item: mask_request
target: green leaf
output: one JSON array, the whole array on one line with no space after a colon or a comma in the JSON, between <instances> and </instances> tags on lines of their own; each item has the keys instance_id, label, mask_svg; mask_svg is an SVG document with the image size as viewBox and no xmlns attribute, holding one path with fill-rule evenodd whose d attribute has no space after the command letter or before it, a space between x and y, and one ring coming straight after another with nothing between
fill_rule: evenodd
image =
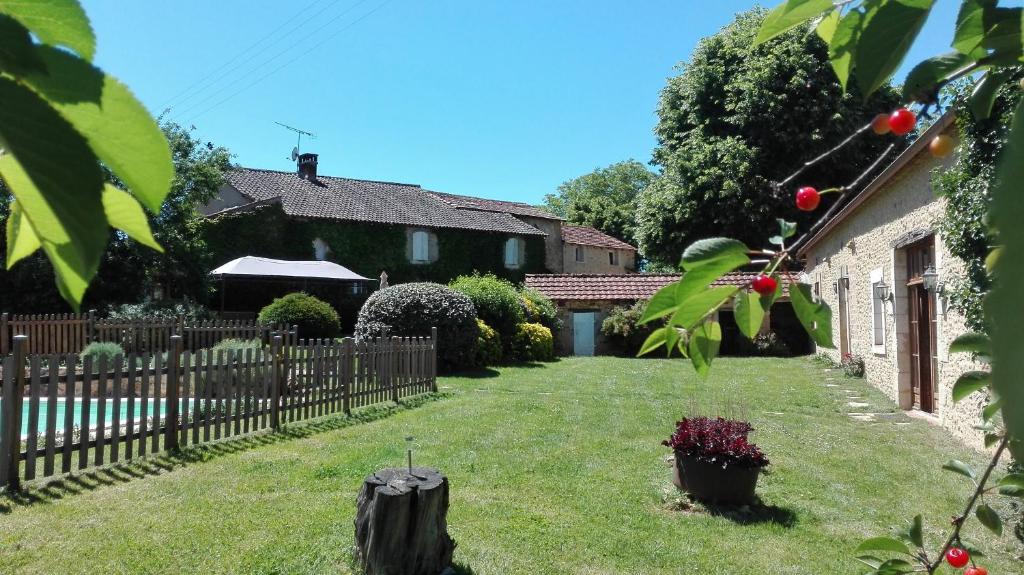
<instances>
[{"instance_id":1,"label":"green leaf","mask_svg":"<svg viewBox=\"0 0 1024 575\"><path fill-rule=\"evenodd\" d=\"M847 89L848 81L854 66L853 56L862 31L865 17L864 13L857 10L851 10L839 20L829 45L829 56L830 62L844 91Z\"/></svg>"},{"instance_id":2,"label":"green leaf","mask_svg":"<svg viewBox=\"0 0 1024 575\"><path fill-rule=\"evenodd\" d=\"M904 81L902 93L903 102L913 102L930 103L936 101L941 82L970 64L973 60L969 57L958 52L952 52L926 59L916 65L909 73Z\"/></svg>"},{"instance_id":3,"label":"green leaf","mask_svg":"<svg viewBox=\"0 0 1024 575\"><path fill-rule=\"evenodd\" d=\"M0 12L6 13L20 22L43 42L55 46L64 46L73 50L87 60L92 60L95 50L95 38L87 16L77 0L0 0Z\"/></svg>"},{"instance_id":4,"label":"green leaf","mask_svg":"<svg viewBox=\"0 0 1024 575\"><path fill-rule=\"evenodd\" d=\"M906 544L901 541L890 537L881 536L868 539L864 541L855 549L854 553L861 554L872 551L881 551L901 553L910 555L910 551Z\"/></svg>"},{"instance_id":5,"label":"green leaf","mask_svg":"<svg viewBox=\"0 0 1024 575\"><path fill-rule=\"evenodd\" d=\"M664 345L666 342L667 331L669 328L658 328L650 334L642 345L637 355L638 356L646 355Z\"/></svg>"},{"instance_id":6,"label":"green leaf","mask_svg":"<svg viewBox=\"0 0 1024 575\"><path fill-rule=\"evenodd\" d=\"M952 47L964 54L976 59L986 56L986 51L982 45L985 34L984 14L986 5L995 5L991 0L963 0L957 19L956 28Z\"/></svg>"},{"instance_id":7,"label":"green leaf","mask_svg":"<svg viewBox=\"0 0 1024 575\"><path fill-rule=\"evenodd\" d=\"M660 289L653 295L647 303L641 317L637 323L641 325L658 318L674 313L678 306L676 299L676 292L680 282L675 282Z\"/></svg>"},{"instance_id":8,"label":"green leaf","mask_svg":"<svg viewBox=\"0 0 1024 575\"><path fill-rule=\"evenodd\" d=\"M976 509L976 516L980 523L998 536L1002 535L1003 529L1002 522L999 515L988 505L982 502Z\"/></svg>"},{"instance_id":9,"label":"green leaf","mask_svg":"<svg viewBox=\"0 0 1024 575\"><path fill-rule=\"evenodd\" d=\"M709 370L712 361L717 355L722 339L721 329L719 323L715 321L706 321L693 330L690 336L688 349L691 361L699 375L706 376Z\"/></svg>"},{"instance_id":10,"label":"green leaf","mask_svg":"<svg viewBox=\"0 0 1024 575\"><path fill-rule=\"evenodd\" d=\"M987 355L991 355L991 341L988 335L983 333L969 332L959 336L949 345L949 353L975 353Z\"/></svg>"},{"instance_id":11,"label":"green leaf","mask_svg":"<svg viewBox=\"0 0 1024 575\"><path fill-rule=\"evenodd\" d=\"M34 253L41 247L40 241L26 218L18 202L14 200L10 206L10 212L6 225L6 238L7 246L6 261L8 269L22 259Z\"/></svg>"},{"instance_id":12,"label":"green leaf","mask_svg":"<svg viewBox=\"0 0 1024 575\"><path fill-rule=\"evenodd\" d=\"M901 575L914 572L915 570L915 566L905 560L895 558L887 560L881 564L875 572L875 575Z\"/></svg>"},{"instance_id":13,"label":"green leaf","mask_svg":"<svg viewBox=\"0 0 1024 575\"><path fill-rule=\"evenodd\" d=\"M682 258L682 266L687 271L692 271L702 268L714 270L720 270L719 276L738 267L750 263L747 254L749 248L741 242L727 238L710 238L694 242L684 252Z\"/></svg>"},{"instance_id":14,"label":"green leaf","mask_svg":"<svg viewBox=\"0 0 1024 575\"><path fill-rule=\"evenodd\" d=\"M1002 407L1003 403L1001 398L995 398L990 401L991 402L982 409L982 420L987 423L992 420Z\"/></svg>"},{"instance_id":15,"label":"green leaf","mask_svg":"<svg viewBox=\"0 0 1024 575\"><path fill-rule=\"evenodd\" d=\"M108 238L108 231L101 201L103 178L98 161L83 138L35 92L4 77L0 77L0 134L0 141L9 153L0 157L0 173L17 200L57 272L58 286L73 307L77 307L86 288L97 268Z\"/></svg>"},{"instance_id":16,"label":"green leaf","mask_svg":"<svg viewBox=\"0 0 1024 575\"><path fill-rule=\"evenodd\" d=\"M998 491L1001 495L1020 498L1024 497L1024 474L1018 473L1005 475L998 483Z\"/></svg>"},{"instance_id":17,"label":"green leaf","mask_svg":"<svg viewBox=\"0 0 1024 575\"><path fill-rule=\"evenodd\" d=\"M875 556L869 555L861 555L856 557L857 560L875 569L879 568L885 561Z\"/></svg>"},{"instance_id":18,"label":"green leaf","mask_svg":"<svg viewBox=\"0 0 1024 575\"><path fill-rule=\"evenodd\" d=\"M755 46L774 38L827 11L833 9L832 0L788 0L768 13L762 25L755 41Z\"/></svg>"},{"instance_id":19,"label":"green leaf","mask_svg":"<svg viewBox=\"0 0 1024 575\"><path fill-rule=\"evenodd\" d=\"M832 328L831 309L823 302L814 302L810 285L799 283L789 283L789 296L795 313L806 331L818 345L828 348L833 348L832 337Z\"/></svg>"},{"instance_id":20,"label":"green leaf","mask_svg":"<svg viewBox=\"0 0 1024 575\"><path fill-rule=\"evenodd\" d=\"M838 10L833 10L822 18L815 30L816 33L826 44L830 44L838 26L840 19L842 13Z\"/></svg>"},{"instance_id":21,"label":"green leaf","mask_svg":"<svg viewBox=\"0 0 1024 575\"><path fill-rule=\"evenodd\" d=\"M763 322L765 311L761 304L761 297L756 293L744 290L740 290L736 295L734 305L734 317L740 331L749 339L754 339L760 331Z\"/></svg>"},{"instance_id":22,"label":"green leaf","mask_svg":"<svg viewBox=\"0 0 1024 575\"><path fill-rule=\"evenodd\" d=\"M699 323L715 308L733 296L738 290L738 286L718 286L701 291L695 294L682 303L668 322L672 325L690 331Z\"/></svg>"},{"instance_id":23,"label":"green leaf","mask_svg":"<svg viewBox=\"0 0 1024 575\"><path fill-rule=\"evenodd\" d=\"M102 201L107 220L111 227L121 230L132 239L159 252L164 251L152 234L147 217L142 207L132 195L108 184L103 188Z\"/></svg>"},{"instance_id":24,"label":"green leaf","mask_svg":"<svg viewBox=\"0 0 1024 575\"><path fill-rule=\"evenodd\" d=\"M1003 69L996 69L988 72L976 83L969 100L970 111L976 120L983 120L989 118L997 96L999 88L1012 77L1009 70Z\"/></svg>"},{"instance_id":25,"label":"green leaf","mask_svg":"<svg viewBox=\"0 0 1024 575\"><path fill-rule=\"evenodd\" d=\"M1002 58L1019 58L1022 54L1022 15L1024 11L1020 8L1004 8L996 7L984 10L984 18L985 32L982 44L985 49L990 50Z\"/></svg>"},{"instance_id":26,"label":"green leaf","mask_svg":"<svg viewBox=\"0 0 1024 575\"><path fill-rule=\"evenodd\" d=\"M37 54L34 43L27 29L18 21L5 14L0 13L0 70L6 71L15 76L22 76L31 71L45 72L45 66Z\"/></svg>"},{"instance_id":27,"label":"green leaf","mask_svg":"<svg viewBox=\"0 0 1024 575\"><path fill-rule=\"evenodd\" d=\"M1001 440L1001 436L996 433L985 433L984 436L984 444L985 448L990 448Z\"/></svg>"},{"instance_id":28,"label":"green leaf","mask_svg":"<svg viewBox=\"0 0 1024 575\"><path fill-rule=\"evenodd\" d=\"M780 227L780 234L783 238L787 238L791 237L796 234L797 224L794 222L789 222L782 218L775 218Z\"/></svg>"},{"instance_id":29,"label":"green leaf","mask_svg":"<svg viewBox=\"0 0 1024 575\"><path fill-rule=\"evenodd\" d=\"M899 0L881 3L877 9L867 13L858 41L854 58L858 83L865 100L887 81L899 67L905 56L928 16L934 0Z\"/></svg>"},{"instance_id":30,"label":"green leaf","mask_svg":"<svg viewBox=\"0 0 1024 575\"><path fill-rule=\"evenodd\" d=\"M960 474L973 480L976 480L976 475L972 468L966 464L958 460L949 460L941 467L945 470Z\"/></svg>"},{"instance_id":31,"label":"green leaf","mask_svg":"<svg viewBox=\"0 0 1024 575\"><path fill-rule=\"evenodd\" d=\"M989 372L977 371L970 371L961 375L956 381L953 386L951 395L955 404L969 395L975 392L985 388L990 384L991 379Z\"/></svg>"},{"instance_id":32,"label":"green leaf","mask_svg":"<svg viewBox=\"0 0 1024 575\"><path fill-rule=\"evenodd\" d=\"M995 267L995 276L999 278L986 299L986 315L992 318L992 341L993 347L992 386L1004 402L1002 409L1003 421L1011 437L1024 439L1024 387L1019 379L1024 372L1024 354L1019 349L1024 336L1024 299L1020 294L1020 286L1024 284L1024 225L1024 194L1020 193L1019 185L1024 176L1024 99L1017 105L992 189L992 200L989 214L990 220L999 231L1002 250ZM1011 451L1018 461L1024 460L1024 442L1012 442Z\"/></svg>"},{"instance_id":33,"label":"green leaf","mask_svg":"<svg viewBox=\"0 0 1024 575\"><path fill-rule=\"evenodd\" d=\"M55 109L84 136L100 160L114 171L136 197L154 213L159 211L163 200L169 191L174 172L169 146L161 130L145 108L122 83L82 59L61 50L44 46L39 48L39 52L48 70L48 74L31 74L24 80L51 102Z\"/></svg>"},{"instance_id":34,"label":"green leaf","mask_svg":"<svg viewBox=\"0 0 1024 575\"><path fill-rule=\"evenodd\" d=\"M922 515L918 514L914 518L907 532L908 537L912 544L919 548L924 547L923 536L923 522Z\"/></svg>"}]
</instances>

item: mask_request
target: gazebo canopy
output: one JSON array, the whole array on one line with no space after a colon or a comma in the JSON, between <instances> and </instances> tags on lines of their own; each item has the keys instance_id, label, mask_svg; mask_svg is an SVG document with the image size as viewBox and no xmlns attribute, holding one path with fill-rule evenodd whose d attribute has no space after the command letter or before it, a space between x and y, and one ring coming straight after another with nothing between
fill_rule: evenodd
<instances>
[{"instance_id":1,"label":"gazebo canopy","mask_svg":"<svg viewBox=\"0 0 1024 575\"><path fill-rule=\"evenodd\" d=\"M370 280L340 265L326 261L301 261L281 260L251 256L246 256L231 261L211 271L210 275L221 277L257 277L335 280L366 281Z\"/></svg>"}]
</instances>

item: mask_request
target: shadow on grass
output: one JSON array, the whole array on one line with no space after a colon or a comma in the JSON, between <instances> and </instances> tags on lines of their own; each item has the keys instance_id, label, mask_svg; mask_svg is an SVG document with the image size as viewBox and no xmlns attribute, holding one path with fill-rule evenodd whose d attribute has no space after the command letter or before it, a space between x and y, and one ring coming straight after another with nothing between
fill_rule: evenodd
<instances>
[{"instance_id":1,"label":"shadow on grass","mask_svg":"<svg viewBox=\"0 0 1024 575\"><path fill-rule=\"evenodd\" d=\"M52 502L89 491L166 473L198 463L229 455L283 442L290 441L385 418L401 412L419 407L429 402L449 397L451 393L430 393L419 396L402 399L396 404L371 406L354 410L351 415L334 415L308 421L283 425L278 432L265 431L239 437L234 437L166 452L136 460L88 469L28 484L19 491L6 491L0 495L0 515L9 514L14 508Z\"/></svg>"},{"instance_id":2,"label":"shadow on grass","mask_svg":"<svg viewBox=\"0 0 1024 575\"><path fill-rule=\"evenodd\" d=\"M452 571L450 571L456 575L475 575L475 573L471 567L467 565L456 562L451 567Z\"/></svg>"},{"instance_id":3,"label":"shadow on grass","mask_svg":"<svg viewBox=\"0 0 1024 575\"><path fill-rule=\"evenodd\" d=\"M796 514L791 509L771 505L770 507L759 500L756 504L744 505L723 505L706 503L701 505L708 515L724 518L741 525L772 523L788 529L794 527L797 522Z\"/></svg>"}]
</instances>

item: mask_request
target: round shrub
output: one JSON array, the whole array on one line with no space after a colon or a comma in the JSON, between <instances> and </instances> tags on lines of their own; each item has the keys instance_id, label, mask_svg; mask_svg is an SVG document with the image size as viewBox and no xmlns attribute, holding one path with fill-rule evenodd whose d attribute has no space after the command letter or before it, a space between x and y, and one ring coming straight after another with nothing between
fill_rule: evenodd
<instances>
[{"instance_id":1,"label":"round shrub","mask_svg":"<svg viewBox=\"0 0 1024 575\"><path fill-rule=\"evenodd\" d=\"M521 323L516 326L516 331L513 337L511 346L513 357L521 361L549 361L553 359L553 337L549 328L537 323Z\"/></svg>"},{"instance_id":2,"label":"round shrub","mask_svg":"<svg viewBox=\"0 0 1024 575\"><path fill-rule=\"evenodd\" d=\"M236 354L245 354L248 349L253 351L262 349L263 345L262 340L257 338L247 340L235 338L230 338L222 340L213 346L211 349L215 354L220 351L224 351L225 355L229 352L233 352Z\"/></svg>"},{"instance_id":3,"label":"round shrub","mask_svg":"<svg viewBox=\"0 0 1024 575\"><path fill-rule=\"evenodd\" d=\"M601 332L612 346L621 354L627 356L635 356L648 336L657 328L662 327L656 322L640 325L639 321L647 304L647 300L639 300L631 306L617 306L611 310L602 323Z\"/></svg>"},{"instance_id":4,"label":"round shrub","mask_svg":"<svg viewBox=\"0 0 1024 575\"><path fill-rule=\"evenodd\" d=\"M94 369L98 369L98 363L101 357L106 357L108 366L113 365L114 358L119 355L124 356L125 352L120 344L113 342L92 342L85 347L80 353L80 357L84 359L88 357L92 358Z\"/></svg>"},{"instance_id":5,"label":"round shrub","mask_svg":"<svg viewBox=\"0 0 1024 575\"><path fill-rule=\"evenodd\" d=\"M497 331L507 342L515 332L516 325L525 319L519 296L513 284L492 274L483 275L476 274L469 276L460 276L450 283L451 288L468 296L476 308L478 317Z\"/></svg>"},{"instance_id":6,"label":"round shrub","mask_svg":"<svg viewBox=\"0 0 1024 575\"><path fill-rule=\"evenodd\" d=\"M340 319L335 309L325 302L305 293L297 292L276 299L260 311L258 318L260 323L269 324L298 325L298 337L306 339L332 338L340 333Z\"/></svg>"},{"instance_id":7,"label":"round shrub","mask_svg":"<svg viewBox=\"0 0 1024 575\"><path fill-rule=\"evenodd\" d=\"M469 297L438 283L409 283L392 286L376 292L367 299L359 313L355 329L355 336L361 340L385 336L429 336L431 327L438 328L438 370L448 371L473 365L479 329L476 320L476 309Z\"/></svg>"},{"instance_id":8,"label":"round shrub","mask_svg":"<svg viewBox=\"0 0 1024 575\"><path fill-rule=\"evenodd\" d=\"M477 339L475 362L476 365L482 367L500 364L502 359L502 342L499 333L480 319L476 319L479 332Z\"/></svg>"}]
</instances>

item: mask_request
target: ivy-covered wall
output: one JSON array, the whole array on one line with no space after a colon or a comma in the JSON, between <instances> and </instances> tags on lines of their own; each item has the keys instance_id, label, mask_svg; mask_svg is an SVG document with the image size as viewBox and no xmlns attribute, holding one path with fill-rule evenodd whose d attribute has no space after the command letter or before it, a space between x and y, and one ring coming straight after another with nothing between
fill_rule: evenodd
<instances>
[{"instance_id":1,"label":"ivy-covered wall","mask_svg":"<svg viewBox=\"0 0 1024 575\"><path fill-rule=\"evenodd\" d=\"M220 265L236 258L249 255L281 259L314 260L313 240L320 237L330 248L327 259L374 280L385 270L392 284L420 281L448 282L458 276L476 271L483 273L489 272L517 283L523 281L525 273L543 273L547 271L544 264L545 244L542 236L525 238L526 264L519 269L511 270L504 267L504 248L508 234L447 229L430 230L437 235L439 252L437 261L427 264L411 264L407 256L406 226L322 220L303 220L287 217L279 206L272 205L248 213L218 217L204 223L204 236L213 254L214 265Z\"/></svg>"}]
</instances>

